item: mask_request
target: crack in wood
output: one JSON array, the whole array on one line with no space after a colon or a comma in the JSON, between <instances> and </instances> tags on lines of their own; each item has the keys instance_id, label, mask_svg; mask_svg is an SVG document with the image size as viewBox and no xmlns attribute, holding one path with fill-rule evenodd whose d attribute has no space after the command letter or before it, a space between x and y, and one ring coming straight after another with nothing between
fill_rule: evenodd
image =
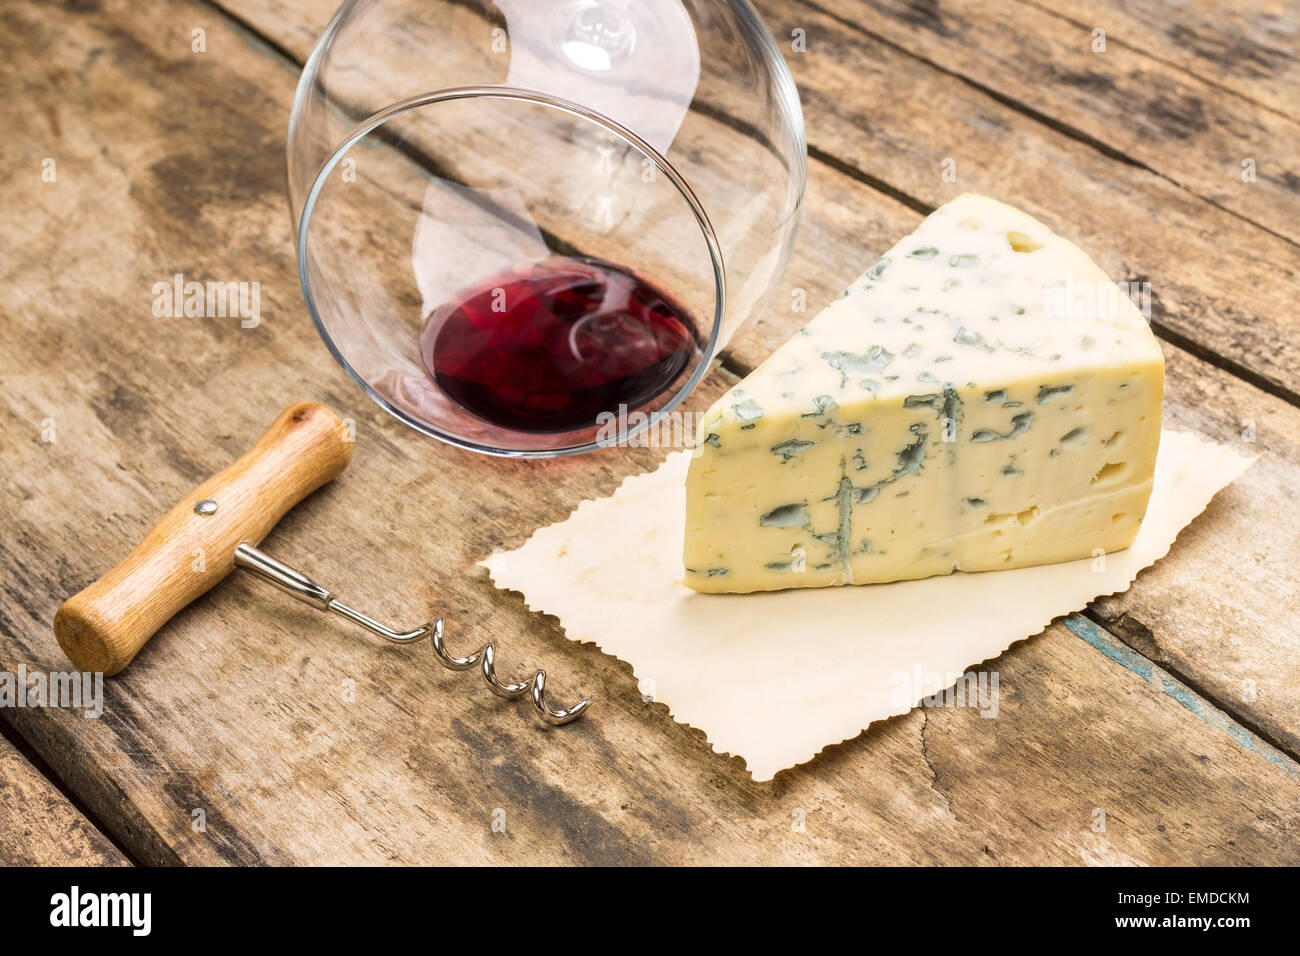
<instances>
[{"instance_id":1,"label":"crack in wood","mask_svg":"<svg viewBox=\"0 0 1300 956\"><path fill-rule=\"evenodd\" d=\"M939 784L939 776L929 755L926 732L928 727L928 717L927 708L922 704L917 704L921 712L922 720L919 733L921 754L926 767L930 774L929 789L937 795L943 802L945 807L956 820L957 816L948 796L941 788Z\"/></svg>"}]
</instances>

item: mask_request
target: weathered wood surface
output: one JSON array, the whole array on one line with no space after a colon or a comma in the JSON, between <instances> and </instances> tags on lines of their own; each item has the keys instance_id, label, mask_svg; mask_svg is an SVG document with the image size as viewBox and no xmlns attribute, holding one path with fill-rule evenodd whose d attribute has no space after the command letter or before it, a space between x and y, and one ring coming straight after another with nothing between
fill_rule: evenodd
<instances>
[{"instance_id":1,"label":"weathered wood surface","mask_svg":"<svg viewBox=\"0 0 1300 956\"><path fill-rule=\"evenodd\" d=\"M858 0L810 0L808 8L829 10L851 32L878 37L1015 105L1019 110L1165 180L1292 241L1300 240L1300 224L1294 214L1300 202L1300 120L1265 108L1204 78L1164 63L1139 46L1106 44L1104 51L1094 52L1091 28L1082 28L1031 3L990 0L884 0L871 4L869 17ZM1255 160L1256 181L1248 186L1241 179L1243 159ZM1292 57L1300 46L1294 27L1288 42ZM897 85L887 88L903 102L912 99ZM1184 13L1173 15L1173 23L1186 22Z\"/></svg>"},{"instance_id":2,"label":"weathered wood surface","mask_svg":"<svg viewBox=\"0 0 1300 956\"><path fill-rule=\"evenodd\" d=\"M120 866L128 864L121 852L72 805L67 798L6 740L0 736L0 866L71 865Z\"/></svg>"},{"instance_id":3,"label":"weathered wood surface","mask_svg":"<svg viewBox=\"0 0 1300 956\"><path fill-rule=\"evenodd\" d=\"M1225 88L1250 101L1296 119L1300 118L1300 57L1295 56L1300 40L1300 26L1291 0L1275 0L1231 5L1203 0L1056 0L1031 3L1090 32L1099 27L1107 31L1108 45L1116 43L1177 67Z\"/></svg>"},{"instance_id":4,"label":"weathered wood surface","mask_svg":"<svg viewBox=\"0 0 1300 956\"><path fill-rule=\"evenodd\" d=\"M473 563L657 461L648 449L543 464L494 461L436 445L384 418L331 363L299 304L282 190L281 143L296 70L203 4L119 1L55 11L23 1L0 10L0 72L32 95L0 101L5 126L21 133L0 142L5 167L33 172L0 182L0 210L13 241L0 249L0 324L11 347L0 354L0 452L4 457L0 666L63 667L48 625L59 602L112 564L177 497L235 457L289 400L316 398L358 421L358 450L351 469L285 518L266 544L377 614L416 623L433 607L446 614L453 649L493 636L503 643L503 666L544 661L558 692L592 686L603 696L592 718L557 732L537 731L523 712L429 662L427 648L388 648L236 575L179 616L108 689L104 718L87 722L62 711L4 713L138 858L151 862L1224 862L1300 862L1300 774L1285 736L1297 727L1294 596L1285 592L1297 545L1294 510L1300 411L1170 346L1170 418L1228 440L1242 418L1255 417L1265 459L1192 526L1192 563L1184 568L1183 543L1106 613L1150 625L1171 674L1078 617L1000 656L1001 712L990 721L967 709L916 710L763 785L640 697L626 665L561 639L556 621L527 612L518 596L496 592ZM920 215L827 164L814 164L805 227L788 281L821 302ZM179 270L195 277L262 281L263 323L250 331L233 320L154 320L149 288ZM735 350L742 362L807 318L775 312ZM1275 680L1249 703L1227 693L1245 672ZM1216 565L1217 551L1238 558L1252 548L1263 557L1250 567ZM1215 624L1236 658L1202 647ZM39 183L42 157L58 157L59 182ZM189 52L190 29L208 29L208 55ZM58 429L55 442L41 441L46 418ZM1152 575L1168 572L1167 584L1143 591ZM1056 188L1040 187L1037 202L1049 207ZM696 405L725 383L717 374Z\"/></svg>"}]
</instances>

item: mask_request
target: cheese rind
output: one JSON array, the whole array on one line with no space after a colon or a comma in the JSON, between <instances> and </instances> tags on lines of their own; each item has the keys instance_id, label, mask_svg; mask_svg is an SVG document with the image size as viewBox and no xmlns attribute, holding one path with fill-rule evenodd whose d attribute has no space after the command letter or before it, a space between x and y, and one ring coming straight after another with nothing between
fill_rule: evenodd
<instances>
[{"instance_id":1,"label":"cheese rind","mask_svg":"<svg viewBox=\"0 0 1300 956\"><path fill-rule=\"evenodd\" d=\"M1059 562L1121 549L1132 543L1147 504L1160 432L1163 385L1163 356L1143 316L1082 251L1018 209L966 194L940 208L881 258L851 288L711 408L702 419L687 482L685 584L698 591L733 592L877 582Z\"/></svg>"}]
</instances>

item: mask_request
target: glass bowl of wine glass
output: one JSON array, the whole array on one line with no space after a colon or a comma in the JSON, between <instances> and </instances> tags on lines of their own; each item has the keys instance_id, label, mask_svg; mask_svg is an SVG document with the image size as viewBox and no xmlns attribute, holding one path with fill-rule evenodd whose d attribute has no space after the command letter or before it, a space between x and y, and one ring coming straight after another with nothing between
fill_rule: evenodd
<instances>
[{"instance_id":1,"label":"glass bowl of wine glass","mask_svg":"<svg viewBox=\"0 0 1300 956\"><path fill-rule=\"evenodd\" d=\"M748 0L347 0L334 15L303 70L288 128L288 180L302 290L310 315L332 355L370 396L399 420L435 438L481 452L512 457L554 457L621 443L672 410L696 386L727 341L763 307L790 256L804 189L807 153L797 92L779 51Z\"/></svg>"}]
</instances>

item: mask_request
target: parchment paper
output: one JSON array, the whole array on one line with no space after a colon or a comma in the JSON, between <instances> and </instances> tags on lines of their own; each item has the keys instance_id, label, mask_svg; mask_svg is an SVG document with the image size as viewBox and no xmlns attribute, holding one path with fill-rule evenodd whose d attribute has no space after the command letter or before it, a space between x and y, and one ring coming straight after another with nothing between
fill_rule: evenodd
<instances>
[{"instance_id":1,"label":"parchment paper","mask_svg":"<svg viewBox=\"0 0 1300 956\"><path fill-rule=\"evenodd\" d=\"M682 585L681 551L684 522L684 483L690 452L674 452L657 471L627 479L611 498L583 502L568 520L539 530L520 548L483 561L498 588L520 591L531 609L557 615L570 639L594 643L632 665L644 693L667 705L675 719L704 731L715 751L740 755L757 781L770 780L777 772L813 758L822 748L858 735L872 722L906 712L924 698L950 688L967 669L995 657L1012 644L1040 632L1052 619L1082 608L1095 597L1125 590L1140 570L1167 554L1176 536L1219 490L1242 474L1253 460L1187 433L1163 432L1149 508L1135 544L1121 552L1060 564L884 584L732 595L697 594ZM985 703L972 693L971 706Z\"/></svg>"}]
</instances>

